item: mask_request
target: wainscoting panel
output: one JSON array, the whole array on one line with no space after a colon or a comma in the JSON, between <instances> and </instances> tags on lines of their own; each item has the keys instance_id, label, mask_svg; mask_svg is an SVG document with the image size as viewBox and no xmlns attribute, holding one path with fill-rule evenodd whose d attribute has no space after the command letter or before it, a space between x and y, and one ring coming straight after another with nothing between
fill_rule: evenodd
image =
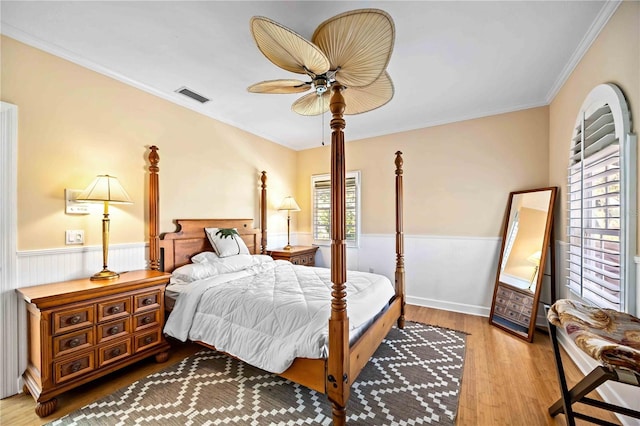
<instances>
[{"instance_id":1,"label":"wainscoting panel","mask_svg":"<svg viewBox=\"0 0 640 426\"><path fill-rule=\"evenodd\" d=\"M102 270L102 246L91 246L89 247L50 249L18 252L18 281L21 287L25 287L88 277ZM148 264L148 245L144 243L135 243L131 244L124 244L110 245L108 256L108 268L116 272L122 272L133 270L145 269Z\"/></svg>"},{"instance_id":2,"label":"wainscoting panel","mask_svg":"<svg viewBox=\"0 0 640 426\"><path fill-rule=\"evenodd\" d=\"M422 306L484 316L489 315L501 242L501 238L493 237L489 238L473 237L405 235L405 259L407 303ZM347 269L378 273L387 276L393 283L395 278L395 234L362 234L358 248L348 248L347 253ZM316 265L330 267L330 246L321 246L316 257ZM303 244L312 244L311 234L297 233L296 240Z\"/></svg>"}]
</instances>

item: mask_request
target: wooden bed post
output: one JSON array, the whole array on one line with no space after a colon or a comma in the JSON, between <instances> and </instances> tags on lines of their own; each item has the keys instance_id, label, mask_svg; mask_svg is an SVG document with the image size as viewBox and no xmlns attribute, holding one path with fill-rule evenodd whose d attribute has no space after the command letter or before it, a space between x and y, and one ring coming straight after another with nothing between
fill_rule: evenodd
<instances>
[{"instance_id":1,"label":"wooden bed post","mask_svg":"<svg viewBox=\"0 0 640 426\"><path fill-rule=\"evenodd\" d=\"M261 254L266 255L267 253L267 199L266 182L267 178L266 175L266 171L261 171L261 201L260 210L261 242Z\"/></svg>"},{"instance_id":2,"label":"wooden bed post","mask_svg":"<svg viewBox=\"0 0 640 426\"><path fill-rule=\"evenodd\" d=\"M396 204L396 269L395 273L396 295L401 300L400 315L397 322L399 328L404 328L405 320L404 314L405 312L405 280L404 257L403 211L403 160L401 151L397 151L395 160L396 170L395 188L396 192L395 196Z\"/></svg>"},{"instance_id":3,"label":"wooden bed post","mask_svg":"<svg viewBox=\"0 0 640 426\"><path fill-rule=\"evenodd\" d=\"M349 322L347 314L346 285L346 262L345 183L344 134L345 122L343 115L345 108L345 102L341 92L343 88L337 83L332 86L333 91L330 104L330 108L333 117L331 121L332 134L331 169L331 197L332 202L331 227L331 271L332 289L331 314L329 322L329 350L327 366L327 374L325 386L328 397L332 405L333 419L333 426L345 425L346 421L346 406L350 392L349 363L350 359L349 336Z\"/></svg>"},{"instance_id":4,"label":"wooden bed post","mask_svg":"<svg viewBox=\"0 0 640 426\"><path fill-rule=\"evenodd\" d=\"M149 160L150 164L149 169L150 174L149 193L149 221L150 267L151 270L160 270L160 249L159 226L159 169L158 165L159 161L158 147L154 145L150 147Z\"/></svg>"}]
</instances>

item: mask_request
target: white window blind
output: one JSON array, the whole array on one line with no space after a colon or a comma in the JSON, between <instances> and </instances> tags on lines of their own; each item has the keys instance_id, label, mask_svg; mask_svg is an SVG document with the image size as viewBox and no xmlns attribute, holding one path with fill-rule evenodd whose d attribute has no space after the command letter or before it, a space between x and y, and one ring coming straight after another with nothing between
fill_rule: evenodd
<instances>
[{"instance_id":1,"label":"white window blind","mask_svg":"<svg viewBox=\"0 0 640 426\"><path fill-rule=\"evenodd\" d=\"M635 221L633 211L635 207L635 141L624 127L629 117L621 92L613 90L614 85L600 85L592 92L585 102L578 118L571 147L568 175L568 202L567 211L568 255L567 284L571 292L593 305L618 310L633 309L635 282L631 258L635 253ZM626 109L626 118L620 113ZM610 96L619 93L620 98Z\"/></svg>"},{"instance_id":2,"label":"white window blind","mask_svg":"<svg viewBox=\"0 0 640 426\"><path fill-rule=\"evenodd\" d=\"M318 175L312 176L313 220L312 224L314 244L328 244L331 240L331 186L330 175ZM349 246L357 246L359 234L359 208L360 186L360 176L359 172L348 172L346 176L345 198L346 210L346 241Z\"/></svg>"}]
</instances>

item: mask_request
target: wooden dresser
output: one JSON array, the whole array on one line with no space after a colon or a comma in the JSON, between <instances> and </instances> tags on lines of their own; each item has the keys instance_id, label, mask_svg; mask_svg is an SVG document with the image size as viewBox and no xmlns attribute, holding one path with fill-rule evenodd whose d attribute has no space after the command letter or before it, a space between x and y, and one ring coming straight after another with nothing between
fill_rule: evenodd
<instances>
[{"instance_id":1,"label":"wooden dresser","mask_svg":"<svg viewBox=\"0 0 640 426\"><path fill-rule=\"evenodd\" d=\"M501 283L499 283L496 295L494 314L506 319L527 329L529 328L533 307L534 295L532 291L520 289Z\"/></svg>"},{"instance_id":2,"label":"wooden dresser","mask_svg":"<svg viewBox=\"0 0 640 426\"><path fill-rule=\"evenodd\" d=\"M16 289L27 305L28 349L28 364L23 376L25 383L23 390L32 395L37 402L35 411L38 416L43 417L55 412L57 401L54 396L154 354L157 362L167 361L169 346L162 334L164 323L164 290L171 274L157 271L143 270L122 273L118 279L103 281L91 281L87 278L65 282Z\"/></svg>"},{"instance_id":3,"label":"wooden dresser","mask_svg":"<svg viewBox=\"0 0 640 426\"><path fill-rule=\"evenodd\" d=\"M315 255L318 248L317 246L293 246L290 250L281 249L273 250L266 252L274 259L278 259L287 260L297 265L311 266L315 266Z\"/></svg>"}]
</instances>

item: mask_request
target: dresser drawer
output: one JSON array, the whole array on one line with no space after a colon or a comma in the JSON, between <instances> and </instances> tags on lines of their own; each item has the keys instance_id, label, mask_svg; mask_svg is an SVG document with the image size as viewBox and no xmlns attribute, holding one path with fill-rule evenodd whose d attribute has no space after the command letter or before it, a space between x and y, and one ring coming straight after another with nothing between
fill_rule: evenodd
<instances>
[{"instance_id":1,"label":"dresser drawer","mask_svg":"<svg viewBox=\"0 0 640 426\"><path fill-rule=\"evenodd\" d=\"M294 264L299 265L310 266L314 266L315 264L315 254L308 254L304 255L298 256L292 258L291 261Z\"/></svg>"},{"instance_id":2,"label":"dresser drawer","mask_svg":"<svg viewBox=\"0 0 640 426\"><path fill-rule=\"evenodd\" d=\"M94 332L93 327L59 336L53 338L53 357L55 358L59 357L88 348L94 345Z\"/></svg>"},{"instance_id":3,"label":"dresser drawer","mask_svg":"<svg viewBox=\"0 0 640 426\"><path fill-rule=\"evenodd\" d=\"M141 351L157 344L161 341L161 332L160 328L156 328L156 329L141 333L134 336L134 353Z\"/></svg>"},{"instance_id":4,"label":"dresser drawer","mask_svg":"<svg viewBox=\"0 0 640 426\"><path fill-rule=\"evenodd\" d=\"M152 311L148 311L138 314L133 317L133 324L134 332L150 327L159 326L160 311L157 309Z\"/></svg>"},{"instance_id":5,"label":"dresser drawer","mask_svg":"<svg viewBox=\"0 0 640 426\"><path fill-rule=\"evenodd\" d=\"M97 333L98 343L124 336L130 334L130 318L129 317L107 323L101 324L97 325Z\"/></svg>"},{"instance_id":6,"label":"dresser drawer","mask_svg":"<svg viewBox=\"0 0 640 426\"><path fill-rule=\"evenodd\" d=\"M53 312L53 334L59 334L80 329L94 324L94 305L85 305L55 312Z\"/></svg>"},{"instance_id":7,"label":"dresser drawer","mask_svg":"<svg viewBox=\"0 0 640 426\"><path fill-rule=\"evenodd\" d=\"M513 301L522 305L528 306L532 306L533 304L533 298L529 296L519 293L513 292L511 297Z\"/></svg>"},{"instance_id":8,"label":"dresser drawer","mask_svg":"<svg viewBox=\"0 0 640 426\"><path fill-rule=\"evenodd\" d=\"M152 292L134 295L134 312L137 313L145 310L154 309L159 309L160 305L161 290L157 290Z\"/></svg>"},{"instance_id":9,"label":"dresser drawer","mask_svg":"<svg viewBox=\"0 0 640 426\"><path fill-rule=\"evenodd\" d=\"M99 362L98 367L101 367L117 361L131 355L131 337L119 340L107 345L100 347L98 351L98 356Z\"/></svg>"},{"instance_id":10,"label":"dresser drawer","mask_svg":"<svg viewBox=\"0 0 640 426\"><path fill-rule=\"evenodd\" d=\"M79 355L67 360L54 362L55 383L61 383L70 380L94 370L95 369L94 358L94 351L92 350Z\"/></svg>"},{"instance_id":11,"label":"dresser drawer","mask_svg":"<svg viewBox=\"0 0 640 426\"><path fill-rule=\"evenodd\" d=\"M509 299L513 293L511 290L506 288L502 286L498 286L497 296L501 297L505 299Z\"/></svg>"},{"instance_id":12,"label":"dresser drawer","mask_svg":"<svg viewBox=\"0 0 640 426\"><path fill-rule=\"evenodd\" d=\"M101 302L97 304L98 316L98 322L110 321L115 319L129 316L132 312L131 307L131 297L125 297Z\"/></svg>"},{"instance_id":13,"label":"dresser drawer","mask_svg":"<svg viewBox=\"0 0 640 426\"><path fill-rule=\"evenodd\" d=\"M508 297L506 298L502 296L496 296L496 305L498 305L506 307L509 301L509 299Z\"/></svg>"}]
</instances>

